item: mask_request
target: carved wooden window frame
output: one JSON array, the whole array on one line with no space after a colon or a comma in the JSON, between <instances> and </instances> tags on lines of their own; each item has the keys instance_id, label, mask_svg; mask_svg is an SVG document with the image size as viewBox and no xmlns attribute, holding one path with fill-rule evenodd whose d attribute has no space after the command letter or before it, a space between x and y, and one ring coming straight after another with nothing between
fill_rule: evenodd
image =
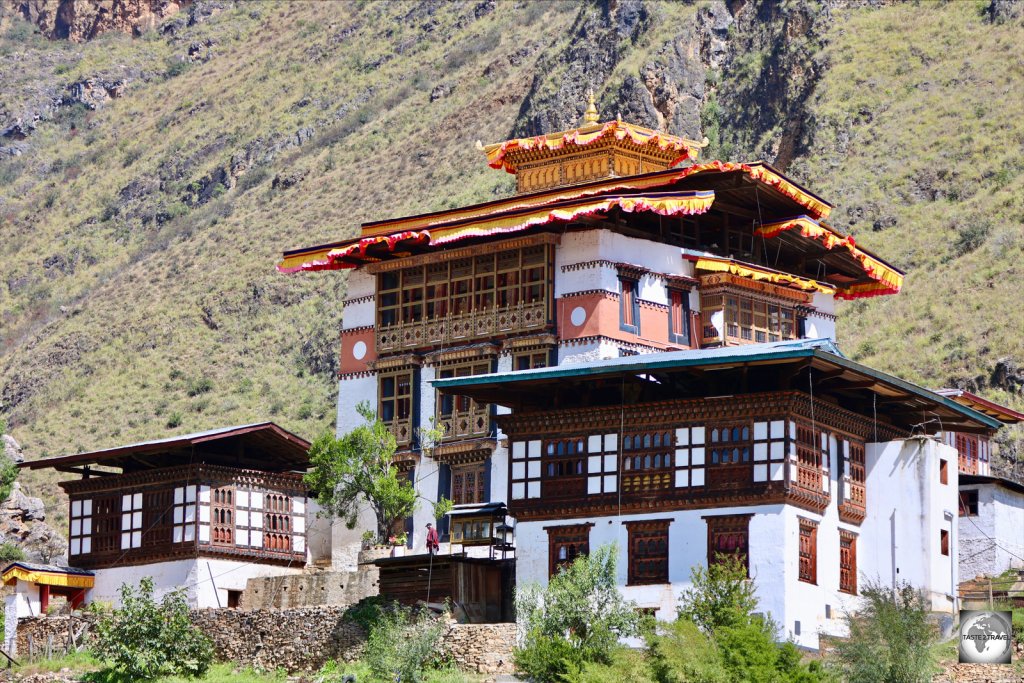
<instances>
[{"instance_id":1,"label":"carved wooden window frame","mask_svg":"<svg viewBox=\"0 0 1024 683\"><path fill-rule=\"evenodd\" d=\"M798 577L801 582L817 585L817 542L818 522L800 517L799 522L799 547L798 552L799 556Z\"/></svg>"},{"instance_id":2,"label":"carved wooden window frame","mask_svg":"<svg viewBox=\"0 0 1024 683\"><path fill-rule=\"evenodd\" d=\"M570 564L576 557L589 554L589 541L590 529L595 525L591 523L578 524L543 527L548 534L549 577L554 576L558 570Z\"/></svg>"},{"instance_id":3,"label":"carved wooden window frame","mask_svg":"<svg viewBox=\"0 0 1024 683\"><path fill-rule=\"evenodd\" d=\"M857 534L840 528L839 532L840 544L840 551L839 564L840 570L839 591L845 593L857 596Z\"/></svg>"},{"instance_id":4,"label":"carved wooden window frame","mask_svg":"<svg viewBox=\"0 0 1024 683\"><path fill-rule=\"evenodd\" d=\"M639 279L620 274L619 278L620 288L620 303L619 307L620 315L620 330L636 335L640 335L639 283Z\"/></svg>"},{"instance_id":5,"label":"carved wooden window frame","mask_svg":"<svg viewBox=\"0 0 1024 683\"><path fill-rule=\"evenodd\" d=\"M489 493L486 489L488 476L487 472L489 461L476 462L456 465L451 465L451 500L454 505L483 503L488 501Z\"/></svg>"},{"instance_id":6,"label":"carved wooden window frame","mask_svg":"<svg viewBox=\"0 0 1024 683\"><path fill-rule=\"evenodd\" d=\"M490 404L480 404L467 396L452 394L443 394L437 389L435 393L436 419L437 426L443 428L450 422L461 419L470 420L469 431L447 428L442 436L443 441L447 441L488 436L492 431L490 418L491 408ZM487 374L493 371L492 362L489 358L449 364L437 368L437 378L442 379Z\"/></svg>"},{"instance_id":7,"label":"carved wooden window frame","mask_svg":"<svg viewBox=\"0 0 1024 683\"><path fill-rule=\"evenodd\" d=\"M723 555L731 555L737 557L749 575L749 525L752 514L743 514L739 515L726 515L704 516L708 529L708 541L707 562L709 566L721 562Z\"/></svg>"},{"instance_id":8,"label":"carved wooden window frame","mask_svg":"<svg viewBox=\"0 0 1024 683\"><path fill-rule=\"evenodd\" d=\"M672 520L646 520L634 522L624 522L628 532L628 585L656 585L669 583L669 528Z\"/></svg>"},{"instance_id":9,"label":"carved wooden window frame","mask_svg":"<svg viewBox=\"0 0 1024 683\"><path fill-rule=\"evenodd\" d=\"M622 438L622 457L620 479L620 486L623 494L636 495L672 490L675 486L675 465L673 455L675 451L675 430L665 429L649 429L641 431L627 433Z\"/></svg>"},{"instance_id":10,"label":"carved wooden window frame","mask_svg":"<svg viewBox=\"0 0 1024 683\"><path fill-rule=\"evenodd\" d=\"M378 419L392 430L399 445L406 446L411 444L413 439L412 428L415 390L417 377L417 370L413 366L378 372L377 392L378 396L377 409ZM406 433L401 433L400 423L408 423ZM403 386L403 380L407 383Z\"/></svg>"},{"instance_id":11,"label":"carved wooden window frame","mask_svg":"<svg viewBox=\"0 0 1024 683\"><path fill-rule=\"evenodd\" d=\"M517 371L549 367L550 363L550 350L546 349L534 349L532 350L517 352L512 354L512 370Z\"/></svg>"}]
</instances>

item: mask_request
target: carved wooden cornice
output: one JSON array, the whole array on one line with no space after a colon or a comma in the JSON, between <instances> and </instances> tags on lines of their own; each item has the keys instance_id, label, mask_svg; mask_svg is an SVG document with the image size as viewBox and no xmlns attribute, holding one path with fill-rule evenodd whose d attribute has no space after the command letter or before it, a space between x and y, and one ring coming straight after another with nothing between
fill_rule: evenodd
<instances>
[{"instance_id":1,"label":"carved wooden cornice","mask_svg":"<svg viewBox=\"0 0 1024 683\"><path fill-rule=\"evenodd\" d=\"M722 291L732 291L744 296L779 304L779 299L788 301L794 306L798 304L809 304L812 299L812 294L764 282L760 282L727 273L716 273L699 276L699 286L703 294L712 294Z\"/></svg>"},{"instance_id":2,"label":"carved wooden cornice","mask_svg":"<svg viewBox=\"0 0 1024 683\"><path fill-rule=\"evenodd\" d=\"M403 354L401 355L387 356L367 363L367 367L371 370L377 372L407 368L420 367L423 362L422 356L415 354Z\"/></svg>"},{"instance_id":3,"label":"carved wooden cornice","mask_svg":"<svg viewBox=\"0 0 1024 683\"><path fill-rule=\"evenodd\" d=\"M369 264L364 267L365 271L373 274L403 269L418 266L444 262L498 252L529 247L546 244L556 245L560 243L561 235L553 233L543 233L456 249L445 249L441 251L398 259Z\"/></svg>"},{"instance_id":4,"label":"carved wooden cornice","mask_svg":"<svg viewBox=\"0 0 1024 683\"><path fill-rule=\"evenodd\" d=\"M305 496L305 489L302 473L275 473L256 470L201 464L194 464L164 468L159 468L126 474L104 476L63 482L59 484L69 495L80 497L85 494L128 491L137 491L142 488L166 488L179 485L235 483L262 487L268 489Z\"/></svg>"},{"instance_id":5,"label":"carved wooden cornice","mask_svg":"<svg viewBox=\"0 0 1024 683\"><path fill-rule=\"evenodd\" d=\"M431 352L424 355L425 364L441 366L481 359L492 359L498 355L498 345L491 343L479 343L458 348Z\"/></svg>"},{"instance_id":6,"label":"carved wooden cornice","mask_svg":"<svg viewBox=\"0 0 1024 683\"><path fill-rule=\"evenodd\" d=\"M473 440L439 444L432 450L431 456L435 461L451 465L461 465L475 463L481 463L492 455L497 446L496 439L477 439Z\"/></svg>"},{"instance_id":7,"label":"carved wooden cornice","mask_svg":"<svg viewBox=\"0 0 1024 683\"><path fill-rule=\"evenodd\" d=\"M543 348L549 348L555 346L558 340L555 335L547 333L511 338L502 341L501 350L503 354L507 353L532 350Z\"/></svg>"}]
</instances>

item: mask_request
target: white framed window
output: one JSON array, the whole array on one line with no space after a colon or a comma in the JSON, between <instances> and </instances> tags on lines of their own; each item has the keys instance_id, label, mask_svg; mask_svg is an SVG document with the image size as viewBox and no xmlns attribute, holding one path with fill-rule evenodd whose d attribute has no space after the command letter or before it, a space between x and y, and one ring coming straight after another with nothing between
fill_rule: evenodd
<instances>
[{"instance_id":1,"label":"white framed window","mask_svg":"<svg viewBox=\"0 0 1024 683\"><path fill-rule=\"evenodd\" d=\"M143 496L141 492L129 494L123 494L121 508L121 550L140 548L142 544L142 520Z\"/></svg>"},{"instance_id":2,"label":"white framed window","mask_svg":"<svg viewBox=\"0 0 1024 683\"><path fill-rule=\"evenodd\" d=\"M72 500L70 507L69 538L69 555L83 555L91 553L92 547L92 521L93 503L92 499Z\"/></svg>"},{"instance_id":3,"label":"white framed window","mask_svg":"<svg viewBox=\"0 0 1024 683\"><path fill-rule=\"evenodd\" d=\"M174 488L174 499L172 523L173 523L172 539L173 543L190 543L196 540L197 486L193 484Z\"/></svg>"}]
</instances>

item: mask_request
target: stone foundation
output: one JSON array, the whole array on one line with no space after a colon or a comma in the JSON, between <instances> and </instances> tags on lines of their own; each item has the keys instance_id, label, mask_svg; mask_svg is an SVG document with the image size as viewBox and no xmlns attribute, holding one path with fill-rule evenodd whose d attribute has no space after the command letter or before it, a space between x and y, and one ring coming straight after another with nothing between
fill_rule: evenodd
<instances>
[{"instance_id":1,"label":"stone foundation","mask_svg":"<svg viewBox=\"0 0 1024 683\"><path fill-rule=\"evenodd\" d=\"M45 657L48 648L53 655L66 653L73 642L75 646L80 646L97 619L95 615L84 614L80 616L49 616L21 618L18 623L16 650L15 658L19 660Z\"/></svg>"},{"instance_id":2,"label":"stone foundation","mask_svg":"<svg viewBox=\"0 0 1024 683\"><path fill-rule=\"evenodd\" d=\"M352 572L342 572L319 570L308 570L301 574L254 578L249 579L241 597L240 607L245 610L262 609L287 609L328 605L345 606L355 604L364 598L378 594L379 571L375 565L365 565Z\"/></svg>"}]
</instances>

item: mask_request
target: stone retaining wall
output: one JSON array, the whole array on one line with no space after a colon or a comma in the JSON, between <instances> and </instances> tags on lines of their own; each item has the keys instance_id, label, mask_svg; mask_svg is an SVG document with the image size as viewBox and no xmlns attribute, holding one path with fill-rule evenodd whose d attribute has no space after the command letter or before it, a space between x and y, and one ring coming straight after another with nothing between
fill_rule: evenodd
<instances>
[{"instance_id":1,"label":"stone retaining wall","mask_svg":"<svg viewBox=\"0 0 1024 683\"><path fill-rule=\"evenodd\" d=\"M343 619L346 606L318 606L281 610L204 609L192 611L192 621L213 640L217 659L271 670L281 668L291 671L315 671L330 659L352 661L361 655L366 642L362 627ZM513 672L511 652L517 635L515 624L461 624L450 622L437 650L448 656L464 671L491 674ZM68 638L69 626L74 629L77 642L81 643L81 634L93 617L86 618L61 616L21 619L18 629L18 652L24 657L28 652L28 637L30 633L37 656L43 653L49 638L53 636L54 650L63 650Z\"/></svg>"},{"instance_id":2,"label":"stone retaining wall","mask_svg":"<svg viewBox=\"0 0 1024 683\"><path fill-rule=\"evenodd\" d=\"M37 658L45 656L48 647L53 654L61 654L66 652L73 638L74 645L81 645L83 638L95 622L96 617L88 614L81 616L50 616L22 618L18 624L16 650L15 658L28 660L31 655ZM32 647L28 646L31 638Z\"/></svg>"}]
</instances>

